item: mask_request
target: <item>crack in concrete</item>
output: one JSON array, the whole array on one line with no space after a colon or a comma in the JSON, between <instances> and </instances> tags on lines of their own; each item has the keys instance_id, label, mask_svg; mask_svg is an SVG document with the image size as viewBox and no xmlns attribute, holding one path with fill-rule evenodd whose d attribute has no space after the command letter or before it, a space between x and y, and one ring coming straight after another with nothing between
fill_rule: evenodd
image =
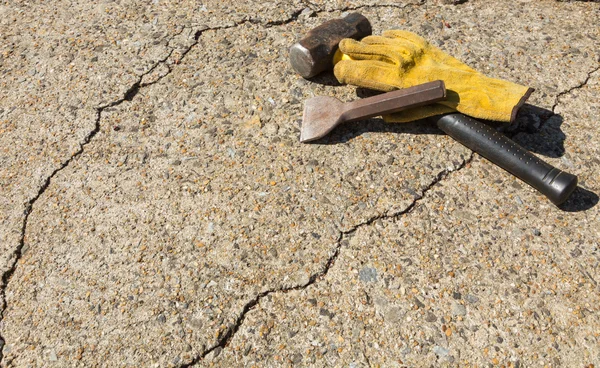
<instances>
[{"instance_id":1,"label":"crack in concrete","mask_svg":"<svg viewBox=\"0 0 600 368\"><path fill-rule=\"evenodd\" d=\"M347 237L351 236L358 230L363 227L372 225L376 221L381 219L390 220L412 212L417 205L426 195L429 191L453 172L458 172L471 163L475 156L475 152L472 150L470 156L466 159L456 168L450 170L445 169L438 173L434 179L427 187L423 189L421 195L415 198L405 209L389 214L384 214L372 217L361 223L354 225L351 229L344 231L340 231L336 244L331 254L323 268L309 277L309 281L304 284L283 288L264 291L260 293L244 305L241 312L230 327L219 337L217 343L199 355L190 362L179 367L182 368L189 368L199 363L210 354L217 351L219 352L227 347L243 324L247 315L252 309L258 305L263 298L276 293L285 293L297 290L304 290L322 280L328 273L334 265L340 254L342 247L348 243Z\"/></svg>"},{"instance_id":2,"label":"crack in concrete","mask_svg":"<svg viewBox=\"0 0 600 368\"><path fill-rule=\"evenodd\" d=\"M66 160L47 177L34 197L26 203L19 242L12 255L13 263L2 276L2 283L0 293L0 325L3 320L7 305L6 300L6 290L22 256L29 217L37 200L45 193L55 176L70 165L75 160L82 155L86 147L101 129L102 114L105 109L117 106L126 101L131 102L142 88L155 84L171 73L173 68L167 63L175 50L172 46L166 57L158 61L149 69L140 75L137 80L124 94L122 98L96 108L96 118L94 124L94 129L87 134L77 151ZM229 328L221 335L217 344L205 351L183 367L188 367L195 364L217 349L226 347L242 325L248 312L258 304L262 298L273 293L305 289L314 284L326 276L338 257L345 237L354 233L362 226L368 226L377 220L394 218L410 212L429 190L453 171L459 171L472 161L474 155L473 151L470 157L466 160L455 170L444 170L440 172L430 185L405 209L396 213L375 216L347 231L341 231L332 254L328 259L323 269L311 276L306 284L273 290L268 290L260 293L243 306L242 311L231 328ZM207 31L215 31L234 28L248 23L261 25L266 28L283 25L296 21L305 8L302 8L292 13L289 18L279 21L271 21L264 23L259 20L248 18L230 25L203 28L196 31L193 43L186 47L177 60L182 60L199 42L200 36ZM411 6L421 6L427 2L423 1L401 5L392 4L374 5L367 5L331 10L318 10L317 13L343 12L367 8L398 8L402 9ZM150 82L143 84L143 79L161 65L167 66L167 72ZM4 360L3 349L5 342L0 330L0 365ZM167 46L186 29L195 28L196 27L184 27L169 39Z\"/></svg>"},{"instance_id":3,"label":"crack in concrete","mask_svg":"<svg viewBox=\"0 0 600 368\"><path fill-rule=\"evenodd\" d=\"M343 245L348 244L345 238L352 235L362 227L372 225L375 221L383 219L387 220L399 217L412 212L429 191L453 172L458 172L471 163L475 156L475 152L471 151L471 155L456 168L451 170L446 169L438 173L435 179L422 191L421 195L417 197L404 209L390 214L376 215L359 224L355 225L349 230L340 232L332 253L321 270L311 275L308 282L304 284L283 288L268 290L261 292L244 305L241 312L230 327L218 337L218 342L190 361L179 367L184 368L191 367L199 363L212 353L221 351L226 348L233 339L243 324L248 313L258 305L263 298L276 293L285 293L297 290L304 290L322 280L328 273L335 263L339 256ZM382 8L389 7L402 9L411 6L416 6L426 5L426 1L422 0L418 3L412 3L401 5L392 4L376 5L364 5L339 9L327 10L320 9L309 1L305 2L308 8L312 8L317 13L326 13L352 11L367 8ZM586 85L594 72L600 70L600 66L589 72L587 78L579 85L571 88L558 94L552 109L553 114L559 102L560 97ZM274 23L270 25L281 25L295 21L304 9L294 12L294 19ZM540 129L547 120L541 123ZM367 355L363 354L369 363ZM256 24L252 20L248 19L251 23Z\"/></svg>"},{"instance_id":4,"label":"crack in concrete","mask_svg":"<svg viewBox=\"0 0 600 368\"><path fill-rule=\"evenodd\" d=\"M22 257L25 244L25 238L29 217L37 200L42 196L51 184L54 177L60 172L65 169L84 152L86 146L88 145L101 129L102 114L106 109L117 106L125 102L130 102L139 93L140 89L155 84L171 73L172 69L168 63L169 59L173 54L176 48L170 46L171 42L186 29L192 29L196 27L183 27L180 31L171 36L167 44L171 49L164 58L159 60L150 68L139 76L137 81L124 93L123 97L107 104L96 107L96 117L94 123L94 128L88 133L80 144L78 149L46 178L36 193L25 205L24 216L21 228L19 241L10 258L14 259L6 272L4 272L1 278L2 282L0 293L0 324L2 324L7 306L6 297L6 290L18 266L19 261ZM198 44L200 36L207 31L213 31L238 27L248 22L254 23L254 21L247 19L235 24L226 26L207 27L197 30L194 36L194 42L185 48L178 57L178 61L182 60L192 48ZM155 70L161 65L166 65L168 70L167 72L151 82L143 83L143 78ZM276 21L266 23L265 27L269 27L286 24L297 19L302 10L294 12L290 18L280 22ZM0 329L0 365L4 360L3 350L5 340Z\"/></svg>"},{"instance_id":5,"label":"crack in concrete","mask_svg":"<svg viewBox=\"0 0 600 368\"><path fill-rule=\"evenodd\" d=\"M536 131L541 131L548 121L550 121L553 117L557 115L556 110L561 101L560 102L561 97L569 94L576 90L580 89L586 86L590 79L592 75L600 70L600 63L598 66L587 73L586 79L576 86L572 87L560 92L556 95L555 100L551 109L552 114L541 122L539 127Z\"/></svg>"},{"instance_id":6,"label":"crack in concrete","mask_svg":"<svg viewBox=\"0 0 600 368\"><path fill-rule=\"evenodd\" d=\"M363 5L349 6L337 9L333 9L329 10L320 9L319 6L308 2L309 6L312 6L318 10L312 9L318 13L326 13L341 12L354 11L362 9L379 8L387 8L404 9L410 7L417 7L421 6L426 5L426 0L421 0L418 2L409 3L401 4L369 4Z\"/></svg>"},{"instance_id":7,"label":"crack in concrete","mask_svg":"<svg viewBox=\"0 0 600 368\"><path fill-rule=\"evenodd\" d=\"M102 106L96 108L96 117L93 130L85 137L78 150L48 176L34 197L26 202L19 243L13 254L14 260L12 265L2 276L2 289L0 293L2 300L0 306L0 324L3 320L7 304L5 292L22 256L29 216L35 203L45 192L50 185L53 179L59 172L68 167L70 163L82 155L86 147L101 129L102 112L106 109L117 106L126 101L130 102L139 93L140 89L155 84L171 73L172 69L168 62L176 48L171 48L166 57L158 61L148 70L139 76L138 80L127 90L122 98ZM189 367L195 365L216 350L226 348L244 322L247 314L266 296L275 293L306 289L324 278L333 266L341 251L342 246L348 242L344 239L353 234L363 226L369 226L379 219L392 219L410 213L432 188L447 177L452 172L458 172L468 165L474 158L474 152L456 169L441 171L431 183L404 209L393 213L374 216L346 231L340 231L335 248L322 269L310 276L307 283L290 287L264 291L258 294L245 304L233 325L222 334L216 344L182 367ZM305 8L293 12L289 18L279 21L271 21L264 23L259 20L248 18L228 26L207 27L196 31L194 37L195 41L182 52L177 60L181 61L198 43L200 36L207 31L215 31L234 28L247 23L262 25L266 28L288 24L297 20ZM410 6L417 7L426 4L425 0L419 2L400 5L396 4L366 5L329 10L314 10L318 13L344 12L368 8L394 8L403 9ZM167 66L168 71L151 82L143 83L143 77L150 74L161 65ZM591 72L583 83L557 95L552 111L554 111L559 102L560 97L586 85L592 74L600 69L600 66ZM4 357L2 351L5 341L0 332L0 364ZM181 31L171 37L167 45L177 36L181 34L187 27L182 27ZM317 7L312 3L306 2L307 7Z\"/></svg>"},{"instance_id":8,"label":"crack in concrete","mask_svg":"<svg viewBox=\"0 0 600 368\"><path fill-rule=\"evenodd\" d=\"M99 122L101 114L101 109L99 108L96 113L95 127L90 134L87 135L77 151L50 174L43 183L36 195L25 204L24 217L21 229L21 234L18 245L11 256L13 262L11 266L2 276L2 289L0 293L1 300L0 323L2 323L7 305L6 300L6 289L13 275L17 268L20 258L21 260L23 248L25 244L25 237L29 216L32 212L33 206L50 185L53 177L59 172L65 168L77 157L82 153L84 148L99 130ZM4 347L5 341L0 332L0 363L2 363L4 357L2 348Z\"/></svg>"},{"instance_id":9,"label":"crack in concrete","mask_svg":"<svg viewBox=\"0 0 600 368\"><path fill-rule=\"evenodd\" d=\"M598 66L587 73L587 75L586 79L579 84L566 90L561 92L556 96L555 101L551 109L552 112L556 115L556 114L555 110L560 103L560 98L566 95L571 93L576 90L585 87L594 73L598 72L600 69L600 63Z\"/></svg>"}]
</instances>

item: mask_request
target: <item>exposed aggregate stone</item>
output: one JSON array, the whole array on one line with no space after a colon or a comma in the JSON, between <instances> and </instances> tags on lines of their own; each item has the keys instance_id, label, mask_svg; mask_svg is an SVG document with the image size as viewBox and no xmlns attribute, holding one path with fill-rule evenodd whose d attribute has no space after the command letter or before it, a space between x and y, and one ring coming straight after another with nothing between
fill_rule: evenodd
<instances>
[{"instance_id":1,"label":"exposed aggregate stone","mask_svg":"<svg viewBox=\"0 0 600 368\"><path fill-rule=\"evenodd\" d=\"M323 1L255 2L110 2L95 4L28 4L0 6L0 71L0 132L1 154L0 245L3 268L11 270L1 325L3 366L179 366L190 364L205 366L405 366L439 365L570 366L600 365L598 306L598 195L600 188L598 147L600 29L580 26L598 21L599 4L547 2L410 2L396 3ZM298 144L303 99L326 94L345 100L358 98L354 87L338 85L330 74L307 81L294 74L287 61L287 48L312 27L355 8L370 18L376 33L395 27L415 31L480 71L537 88L515 126L505 128L519 142L559 168L579 175L581 186L570 201L558 209L531 188L482 159L456 143L427 124L386 125L378 119L342 126L317 145ZM97 124L98 130L83 150L63 168ZM32 210L22 234L25 209L33 197Z\"/></svg>"}]
</instances>

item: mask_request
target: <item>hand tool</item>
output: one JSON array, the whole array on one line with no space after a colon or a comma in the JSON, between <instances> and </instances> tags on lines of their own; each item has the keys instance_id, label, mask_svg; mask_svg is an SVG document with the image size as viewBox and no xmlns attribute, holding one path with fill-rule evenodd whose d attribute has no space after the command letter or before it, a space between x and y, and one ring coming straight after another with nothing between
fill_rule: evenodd
<instances>
[{"instance_id":1,"label":"hand tool","mask_svg":"<svg viewBox=\"0 0 600 368\"><path fill-rule=\"evenodd\" d=\"M573 175L560 170L545 162L532 154L513 141L489 126L469 117L459 113L451 113L444 115L429 118L434 121L439 128L457 141L514 175L542 193L556 205L563 203L567 199L577 186L577 177Z\"/></svg>"},{"instance_id":2,"label":"hand tool","mask_svg":"<svg viewBox=\"0 0 600 368\"><path fill-rule=\"evenodd\" d=\"M313 97L305 101L301 130L300 142L309 142L320 138L326 135L338 125L344 122L350 122L399 111L404 109L417 107L443 100L446 96L445 87L443 81L434 81L412 87L381 94L347 103L343 103L334 97L322 96Z\"/></svg>"},{"instance_id":3,"label":"hand tool","mask_svg":"<svg viewBox=\"0 0 600 368\"><path fill-rule=\"evenodd\" d=\"M347 38L360 39L371 34L372 28L367 18L358 13L352 13L342 18L328 21L313 29L302 39L291 47L289 53L291 65L299 74L305 78L310 78L324 71L333 69L333 59L334 55L338 49L338 44L342 39Z\"/></svg>"},{"instance_id":4,"label":"hand tool","mask_svg":"<svg viewBox=\"0 0 600 368\"><path fill-rule=\"evenodd\" d=\"M497 132L492 128L476 120L459 113L450 113L450 114L431 117L438 127L447 134L468 148L480 154L493 163L501 167L535 188L557 205L565 201L577 186L577 176L561 171L533 155L505 136ZM335 99L325 99L311 103L309 109L305 107L301 135L301 142L307 142L325 135L338 124L337 120L328 120L326 113L341 102ZM333 63L333 52L331 53L314 53L313 56L326 58L326 60L311 59L314 64L329 65ZM313 120L318 122L304 125L305 120ZM324 111L325 117L321 118L318 114L319 110ZM348 113L345 118L358 116Z\"/></svg>"}]
</instances>

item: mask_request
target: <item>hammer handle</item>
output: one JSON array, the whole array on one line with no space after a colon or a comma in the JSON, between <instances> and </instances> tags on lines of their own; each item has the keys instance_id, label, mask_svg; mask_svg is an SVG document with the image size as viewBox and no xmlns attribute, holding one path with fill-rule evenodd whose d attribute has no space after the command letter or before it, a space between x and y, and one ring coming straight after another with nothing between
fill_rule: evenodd
<instances>
[{"instance_id":1,"label":"hammer handle","mask_svg":"<svg viewBox=\"0 0 600 368\"><path fill-rule=\"evenodd\" d=\"M554 204L558 205L565 201L577 186L577 177L556 168L535 156L505 136L489 126L459 113L453 113L433 118L439 128L447 134L468 148L476 152L490 161L506 170L536 189L550 199Z\"/></svg>"}]
</instances>

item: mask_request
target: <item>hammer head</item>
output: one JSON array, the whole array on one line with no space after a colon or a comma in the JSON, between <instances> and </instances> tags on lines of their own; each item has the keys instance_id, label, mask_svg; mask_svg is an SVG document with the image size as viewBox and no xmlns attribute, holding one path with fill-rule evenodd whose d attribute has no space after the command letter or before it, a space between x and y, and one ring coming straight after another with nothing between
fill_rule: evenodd
<instances>
[{"instance_id":1,"label":"hammer head","mask_svg":"<svg viewBox=\"0 0 600 368\"><path fill-rule=\"evenodd\" d=\"M372 33L372 28L367 18L358 13L351 13L343 18L328 21L308 32L307 36L294 45L290 49L290 60L293 67L299 74L305 78L310 78L322 72L333 68L333 57L338 48L339 42L345 38L349 38L360 39L369 35Z\"/></svg>"}]
</instances>

